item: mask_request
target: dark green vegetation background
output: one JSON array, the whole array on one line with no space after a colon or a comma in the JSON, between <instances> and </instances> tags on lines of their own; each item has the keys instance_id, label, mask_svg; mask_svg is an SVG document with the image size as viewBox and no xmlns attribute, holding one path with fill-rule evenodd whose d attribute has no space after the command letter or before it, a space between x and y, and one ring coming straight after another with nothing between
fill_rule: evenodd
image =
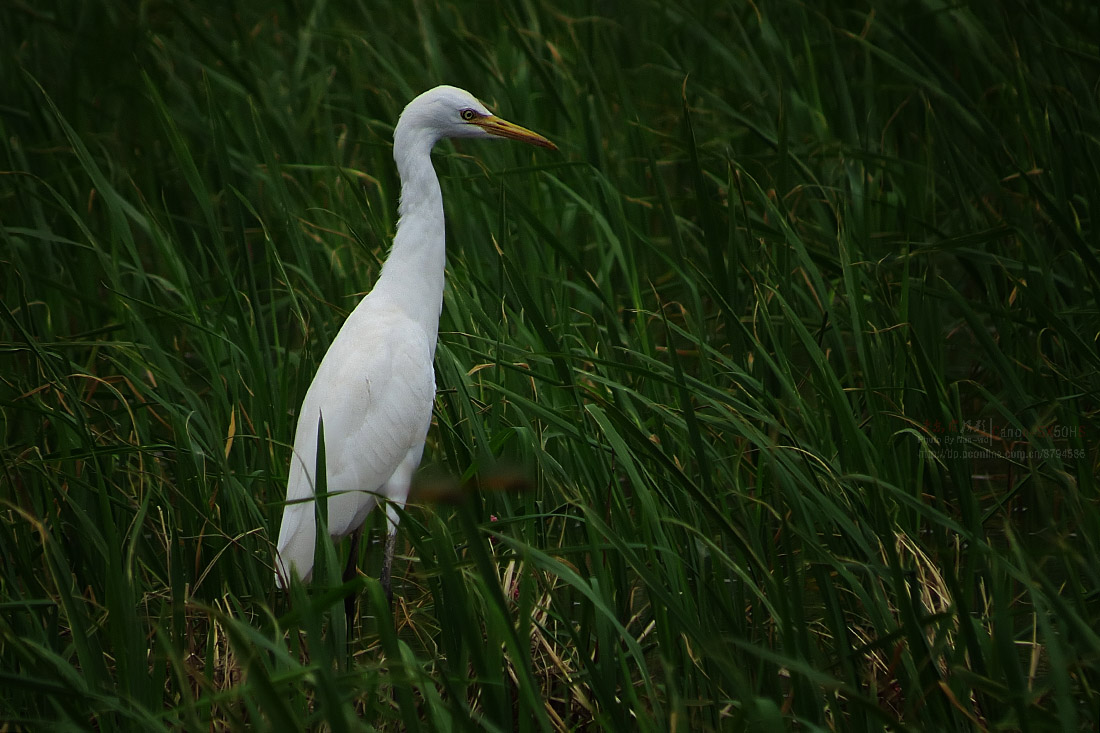
<instances>
[{"instance_id":1,"label":"dark green vegetation background","mask_svg":"<svg viewBox=\"0 0 1100 733\"><path fill-rule=\"evenodd\" d=\"M1092 2L844 3L510 2L78 2L0 4L0 716L12 729L533 730L1095 730L1100 718L1100 510L1097 485L1100 250L1094 216L1100 199L1100 13ZM449 277L437 365L440 391L418 494L403 521L392 618L375 581L379 552L363 548L364 576L343 587L332 579L346 547L323 556L319 583L286 596L273 590L272 553L296 409L321 355L360 294L370 288L394 229L398 186L391 158L392 125L410 97L442 81L467 87L505 116L555 139L560 154L507 143L443 143L436 156L448 212ZM345 630L342 598L360 596L359 624Z\"/></svg>"}]
</instances>

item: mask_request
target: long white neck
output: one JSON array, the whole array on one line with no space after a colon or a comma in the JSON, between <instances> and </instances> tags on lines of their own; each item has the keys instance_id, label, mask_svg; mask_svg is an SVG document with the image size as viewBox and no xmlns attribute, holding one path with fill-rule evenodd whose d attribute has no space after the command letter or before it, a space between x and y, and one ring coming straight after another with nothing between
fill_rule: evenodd
<instances>
[{"instance_id":1,"label":"long white neck","mask_svg":"<svg viewBox=\"0 0 1100 733\"><path fill-rule=\"evenodd\" d=\"M431 150L438 138L430 131L418 125L403 125L399 123L394 136L394 155L401 182L401 192L398 224L391 251L384 264L374 290L405 311L430 334L436 334L442 305L445 263L445 229L441 190L431 160Z\"/></svg>"}]
</instances>

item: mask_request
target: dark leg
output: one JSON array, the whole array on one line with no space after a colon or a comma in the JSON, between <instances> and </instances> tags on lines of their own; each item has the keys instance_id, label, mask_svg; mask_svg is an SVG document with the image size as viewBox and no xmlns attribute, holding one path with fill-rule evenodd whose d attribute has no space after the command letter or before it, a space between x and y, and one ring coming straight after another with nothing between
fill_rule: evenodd
<instances>
[{"instance_id":1,"label":"dark leg","mask_svg":"<svg viewBox=\"0 0 1100 733\"><path fill-rule=\"evenodd\" d=\"M361 529L354 532L352 536L347 565L343 574L342 579L345 584L357 576L358 570L357 566L359 542L362 530ZM347 620L347 627L349 634L353 627L353 622L356 616L355 610L357 597L357 594L351 593L345 599L345 612Z\"/></svg>"},{"instance_id":2,"label":"dark leg","mask_svg":"<svg viewBox=\"0 0 1100 733\"><path fill-rule=\"evenodd\" d=\"M383 563L380 575L380 582L388 600L392 608L391 571L393 558L395 551L397 531L395 527L389 534L386 542Z\"/></svg>"}]
</instances>

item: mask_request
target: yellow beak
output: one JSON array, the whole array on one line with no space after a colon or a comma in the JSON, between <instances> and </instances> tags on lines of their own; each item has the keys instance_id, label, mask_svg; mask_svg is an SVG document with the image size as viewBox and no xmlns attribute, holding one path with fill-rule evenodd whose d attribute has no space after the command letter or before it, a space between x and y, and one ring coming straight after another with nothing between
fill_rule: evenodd
<instances>
[{"instance_id":1,"label":"yellow beak","mask_svg":"<svg viewBox=\"0 0 1100 733\"><path fill-rule=\"evenodd\" d=\"M528 129L495 116L489 115L472 120L471 123L480 127L488 134L503 138L514 140L549 149L557 150L557 146L546 138Z\"/></svg>"}]
</instances>

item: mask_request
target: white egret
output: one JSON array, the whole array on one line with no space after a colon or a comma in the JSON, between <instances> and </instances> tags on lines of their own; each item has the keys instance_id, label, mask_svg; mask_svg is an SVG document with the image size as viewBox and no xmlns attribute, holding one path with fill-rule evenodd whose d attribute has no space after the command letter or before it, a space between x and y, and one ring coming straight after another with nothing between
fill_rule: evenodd
<instances>
[{"instance_id":1,"label":"white egret","mask_svg":"<svg viewBox=\"0 0 1100 733\"><path fill-rule=\"evenodd\" d=\"M538 134L497 117L466 90L441 85L414 98L402 112L394 132L394 156L401 183L398 225L392 247L375 285L352 312L327 351L308 390L299 415L277 550L276 581L284 588L293 572L308 582L314 566L316 528L314 499L319 421L323 423L328 499L327 530L333 541L354 535L348 573L355 570L358 539L365 519L380 501L386 501L388 532L380 581L390 596L390 573L399 518L396 507L404 507L414 471L420 462L430 422L435 391L434 359L444 287L445 231L441 191L429 153L442 138L506 138L556 150L552 142Z\"/></svg>"}]
</instances>

